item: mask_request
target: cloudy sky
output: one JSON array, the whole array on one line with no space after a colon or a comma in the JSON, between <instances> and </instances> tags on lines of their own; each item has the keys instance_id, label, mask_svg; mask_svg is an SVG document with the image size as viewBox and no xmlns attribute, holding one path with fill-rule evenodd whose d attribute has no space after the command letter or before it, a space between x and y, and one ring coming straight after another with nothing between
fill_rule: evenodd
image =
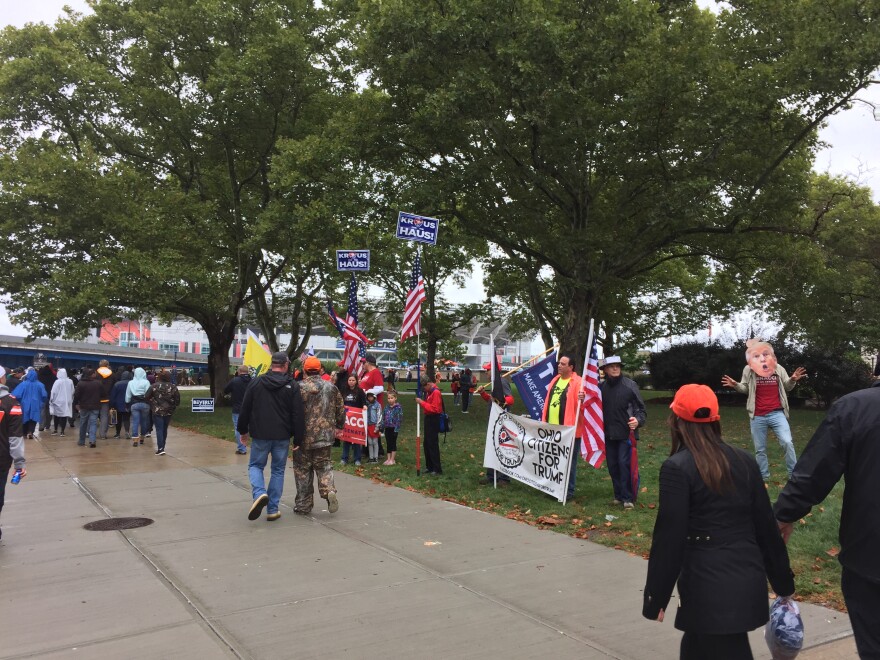
<instances>
[{"instance_id":1,"label":"cloudy sky","mask_svg":"<svg viewBox=\"0 0 880 660\"><path fill-rule=\"evenodd\" d=\"M875 200L880 202L880 121L875 121L872 114L872 108L865 104L857 103L852 109L836 115L820 133L822 140L829 145L818 154L814 167L818 171L847 176L861 184L872 188ZM83 0L31 0L24 2L17 0L0 0L3 24L21 26L29 22L41 22L52 23L62 12L64 5L80 12L88 12L88 7ZM448 292L451 298L465 302L476 301L482 298L482 288L476 282L462 290L455 289ZM26 334L23 330L12 328L4 311L0 316L0 334ZM860 97L875 104L880 113L880 85L875 85L873 90L863 93ZM701 0L701 4L709 4L712 0Z\"/></svg>"}]
</instances>

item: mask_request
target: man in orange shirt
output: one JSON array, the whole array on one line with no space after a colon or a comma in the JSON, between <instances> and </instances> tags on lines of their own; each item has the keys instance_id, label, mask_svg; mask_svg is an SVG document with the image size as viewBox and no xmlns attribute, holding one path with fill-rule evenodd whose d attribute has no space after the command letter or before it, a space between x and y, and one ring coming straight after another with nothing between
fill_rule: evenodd
<instances>
[{"instance_id":1,"label":"man in orange shirt","mask_svg":"<svg viewBox=\"0 0 880 660\"><path fill-rule=\"evenodd\" d=\"M577 375L575 358L568 354L560 354L557 364L558 374L549 384L541 420L549 423L576 427L576 436L570 461L570 473L567 498L569 500L574 497L577 466L580 451L580 444L583 432L583 421L582 406L585 395L582 385L582 379Z\"/></svg>"}]
</instances>

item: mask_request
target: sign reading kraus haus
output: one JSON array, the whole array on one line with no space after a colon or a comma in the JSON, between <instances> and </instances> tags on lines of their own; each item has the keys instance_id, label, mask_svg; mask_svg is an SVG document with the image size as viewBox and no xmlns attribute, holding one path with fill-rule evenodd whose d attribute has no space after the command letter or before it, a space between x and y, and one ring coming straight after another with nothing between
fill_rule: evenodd
<instances>
[{"instance_id":1,"label":"sign reading kraus haus","mask_svg":"<svg viewBox=\"0 0 880 660\"><path fill-rule=\"evenodd\" d=\"M336 250L337 271L370 271L370 250Z\"/></svg>"},{"instance_id":2,"label":"sign reading kraus haus","mask_svg":"<svg viewBox=\"0 0 880 660\"><path fill-rule=\"evenodd\" d=\"M214 412L214 398L193 398L191 402L191 412Z\"/></svg>"},{"instance_id":3,"label":"sign reading kraus haus","mask_svg":"<svg viewBox=\"0 0 880 660\"><path fill-rule=\"evenodd\" d=\"M438 229L440 221L437 219L404 212L399 212L397 225L396 238L420 242L432 245L436 245Z\"/></svg>"}]
</instances>

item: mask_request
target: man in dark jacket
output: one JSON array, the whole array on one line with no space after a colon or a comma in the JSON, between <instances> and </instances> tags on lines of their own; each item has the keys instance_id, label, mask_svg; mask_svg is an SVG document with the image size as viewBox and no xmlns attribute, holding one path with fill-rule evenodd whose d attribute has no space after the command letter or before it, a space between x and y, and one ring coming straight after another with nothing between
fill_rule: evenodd
<instances>
[{"instance_id":1,"label":"man in dark jacket","mask_svg":"<svg viewBox=\"0 0 880 660\"><path fill-rule=\"evenodd\" d=\"M631 456L630 433L637 434L637 429L646 423L646 410L637 383L621 374L621 360L619 356L611 356L605 359L603 368L606 378L600 386L602 394L607 466L612 480L615 505L622 503L625 510L634 508L633 502L638 493L632 493L631 478Z\"/></svg>"},{"instance_id":2,"label":"man in dark jacket","mask_svg":"<svg viewBox=\"0 0 880 660\"><path fill-rule=\"evenodd\" d=\"M841 549L838 558L842 566L841 584L860 658L880 658L880 563L876 560L880 553L880 510L877 503L877 485L880 481L880 383L875 383L873 387L841 397L831 408L795 465L792 475L773 508L784 539L788 541L793 529L793 523L807 515L813 506L821 503L842 476L846 479L839 534Z\"/></svg>"},{"instance_id":3,"label":"man in dark jacket","mask_svg":"<svg viewBox=\"0 0 880 660\"><path fill-rule=\"evenodd\" d=\"M241 437L237 428L238 420L245 392L252 380L246 365L238 366L237 375L229 381L224 390L224 394L230 397L232 408L232 419L235 438L237 444L236 453L242 455L247 454L247 448L241 441Z\"/></svg>"},{"instance_id":4,"label":"man in dark jacket","mask_svg":"<svg viewBox=\"0 0 880 660\"><path fill-rule=\"evenodd\" d=\"M38 372L38 380L43 384L46 389L47 394L51 394L52 388L57 378L55 370L51 364L45 364ZM49 428L51 421L51 417L49 413L49 399L47 398L43 406L39 427L39 430L42 431Z\"/></svg>"},{"instance_id":5,"label":"man in dark jacket","mask_svg":"<svg viewBox=\"0 0 880 660\"><path fill-rule=\"evenodd\" d=\"M280 518L279 504L283 491L284 475L291 437L296 451L301 446L305 434L304 411L299 386L289 374L289 358L285 352L277 352L272 355L269 372L260 377L246 390L239 414L237 429L241 435L241 441L246 444L249 434L253 436L248 470L253 494L253 502L248 515L249 521L260 518L263 509L268 505L267 520L272 521ZM265 485L264 472L270 454L272 458L268 491Z\"/></svg>"},{"instance_id":6,"label":"man in dark jacket","mask_svg":"<svg viewBox=\"0 0 880 660\"><path fill-rule=\"evenodd\" d=\"M89 446L95 449L98 429L98 418L101 407L102 390L100 382L96 380L96 375L94 370L88 367L83 370L81 379L75 388L73 402L75 409L79 411L80 417L80 429L78 445L85 446L86 437L90 438Z\"/></svg>"}]
</instances>

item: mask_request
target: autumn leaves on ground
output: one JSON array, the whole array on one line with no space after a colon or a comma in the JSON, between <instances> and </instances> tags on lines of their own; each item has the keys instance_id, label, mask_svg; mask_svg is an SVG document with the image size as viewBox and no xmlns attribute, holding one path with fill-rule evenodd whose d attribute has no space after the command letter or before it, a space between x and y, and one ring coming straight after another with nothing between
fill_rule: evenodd
<instances>
[{"instance_id":1,"label":"autumn leaves on ground","mask_svg":"<svg viewBox=\"0 0 880 660\"><path fill-rule=\"evenodd\" d=\"M338 466L339 449L333 450L337 469L382 483L422 493L552 531L590 540L647 559L657 509L659 468L669 451L669 436L666 426L668 392L644 392L648 411L648 423L642 430L638 448L641 484L635 508L628 511L612 504L611 480L605 468L596 471L583 463L579 465L575 498L566 505L517 482L497 489L477 483L486 472L482 465L488 410L481 400L474 401L467 416L451 405L451 397L447 397L447 410L452 417L454 431L441 440L442 476L415 476L415 413L412 395L401 386L404 417L396 466L373 464ZM840 567L836 557L839 548L837 534L844 486L838 485L824 503L800 522L788 546L796 579L798 599L845 611L840 585ZM233 441L228 409L219 409L213 414L189 413L188 391L171 424ZM725 441L751 450L751 439L745 410L740 407L722 407L721 414ZM793 409L791 422L796 448L800 453L823 417L824 411ZM772 503L783 486L786 477L781 448L771 439L768 443L772 480L769 492ZM523 413L515 406L514 413Z\"/></svg>"}]
</instances>

